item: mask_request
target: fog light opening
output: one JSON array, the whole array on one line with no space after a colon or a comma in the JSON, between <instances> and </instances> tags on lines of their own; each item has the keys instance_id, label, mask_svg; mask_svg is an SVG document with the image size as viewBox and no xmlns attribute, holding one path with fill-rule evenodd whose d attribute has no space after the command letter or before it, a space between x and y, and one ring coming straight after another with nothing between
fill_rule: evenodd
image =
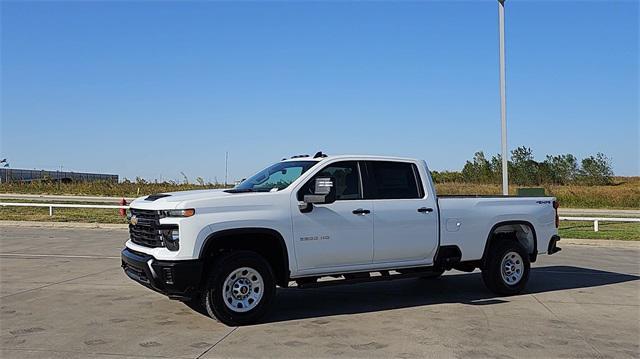
<instances>
[{"instance_id":1,"label":"fog light opening","mask_svg":"<svg viewBox=\"0 0 640 359\"><path fill-rule=\"evenodd\" d=\"M165 246L168 250L173 251L177 251L179 248L179 229L177 228L173 228L169 229L163 229L161 232Z\"/></svg>"},{"instance_id":2,"label":"fog light opening","mask_svg":"<svg viewBox=\"0 0 640 359\"><path fill-rule=\"evenodd\" d=\"M163 273L166 285L167 284L174 284L174 282L173 273L171 268L163 268Z\"/></svg>"}]
</instances>

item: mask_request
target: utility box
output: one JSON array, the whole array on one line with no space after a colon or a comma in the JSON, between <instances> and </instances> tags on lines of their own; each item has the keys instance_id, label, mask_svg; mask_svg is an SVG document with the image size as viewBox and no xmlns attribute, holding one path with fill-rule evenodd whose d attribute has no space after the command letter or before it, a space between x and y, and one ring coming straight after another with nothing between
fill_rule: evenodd
<instances>
[{"instance_id":1,"label":"utility box","mask_svg":"<svg viewBox=\"0 0 640 359\"><path fill-rule=\"evenodd\" d=\"M545 189L543 188L537 187L539 188L517 188L517 196L526 196L530 197L541 196L545 196Z\"/></svg>"}]
</instances>

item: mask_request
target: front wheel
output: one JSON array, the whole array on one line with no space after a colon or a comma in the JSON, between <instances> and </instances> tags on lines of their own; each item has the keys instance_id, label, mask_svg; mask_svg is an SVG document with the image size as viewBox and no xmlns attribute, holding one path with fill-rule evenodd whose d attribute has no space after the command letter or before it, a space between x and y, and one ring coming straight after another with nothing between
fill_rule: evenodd
<instances>
[{"instance_id":1,"label":"front wheel","mask_svg":"<svg viewBox=\"0 0 640 359\"><path fill-rule=\"evenodd\" d=\"M485 284L490 290L499 295L512 295L520 293L524 288L529 278L530 264L528 253L521 244L514 240L505 240L498 243L489 255L485 268L482 269L482 277Z\"/></svg>"},{"instance_id":2,"label":"front wheel","mask_svg":"<svg viewBox=\"0 0 640 359\"><path fill-rule=\"evenodd\" d=\"M239 251L227 254L218 259L211 271L202 295L202 301L208 315L227 325L232 326L251 324L256 322L267 312L275 294L275 283L272 270L268 262L255 252L247 251Z\"/></svg>"}]
</instances>

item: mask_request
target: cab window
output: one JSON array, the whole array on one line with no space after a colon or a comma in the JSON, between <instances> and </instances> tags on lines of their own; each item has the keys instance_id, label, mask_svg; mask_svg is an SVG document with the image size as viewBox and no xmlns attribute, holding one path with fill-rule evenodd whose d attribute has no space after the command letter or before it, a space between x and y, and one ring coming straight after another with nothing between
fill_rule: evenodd
<instances>
[{"instance_id":1,"label":"cab window","mask_svg":"<svg viewBox=\"0 0 640 359\"><path fill-rule=\"evenodd\" d=\"M308 181L301 189L298 193L298 200L303 200L304 194L308 194L312 193L312 187L316 178L328 177L333 179L336 190L336 200L354 200L362 198L362 192L358 162L356 161L344 161L331 164L321 170Z\"/></svg>"},{"instance_id":2,"label":"cab window","mask_svg":"<svg viewBox=\"0 0 640 359\"><path fill-rule=\"evenodd\" d=\"M366 166L368 175L367 178L368 190L365 199L407 199L422 198L423 194L416 166L414 164L402 162L378 161L367 161Z\"/></svg>"}]
</instances>

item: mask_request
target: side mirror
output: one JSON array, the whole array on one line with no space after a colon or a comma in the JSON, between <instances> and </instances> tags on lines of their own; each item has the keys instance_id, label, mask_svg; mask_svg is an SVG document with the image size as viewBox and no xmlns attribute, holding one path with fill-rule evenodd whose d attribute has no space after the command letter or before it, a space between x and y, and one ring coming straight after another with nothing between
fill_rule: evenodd
<instances>
[{"instance_id":1,"label":"side mirror","mask_svg":"<svg viewBox=\"0 0 640 359\"><path fill-rule=\"evenodd\" d=\"M316 178L314 183L312 184L314 187L313 194L308 194L304 195L303 200L299 205L300 210L303 212L310 212L313 207L313 204L329 204L335 202L336 196L336 192L334 184L334 180L331 178L324 177L320 178Z\"/></svg>"}]
</instances>

